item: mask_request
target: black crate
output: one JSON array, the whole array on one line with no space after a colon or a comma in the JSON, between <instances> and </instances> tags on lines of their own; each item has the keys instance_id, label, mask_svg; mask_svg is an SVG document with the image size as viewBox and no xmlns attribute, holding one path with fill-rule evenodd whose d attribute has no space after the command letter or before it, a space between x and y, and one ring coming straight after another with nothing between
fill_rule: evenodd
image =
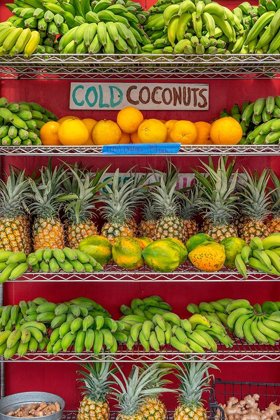
<instances>
[{"instance_id":1,"label":"black crate","mask_svg":"<svg viewBox=\"0 0 280 420\"><path fill-rule=\"evenodd\" d=\"M213 382L210 393L209 402L210 416L211 420L215 420L218 407L221 413L221 420L225 420L225 415L223 410L218 404L226 404L228 400L231 396L238 398L238 400L243 399L247 395L260 394L259 407L262 411L272 402L280 403L280 384L276 383L268 383L246 382L224 381L220 379L215 379Z\"/></svg>"}]
</instances>

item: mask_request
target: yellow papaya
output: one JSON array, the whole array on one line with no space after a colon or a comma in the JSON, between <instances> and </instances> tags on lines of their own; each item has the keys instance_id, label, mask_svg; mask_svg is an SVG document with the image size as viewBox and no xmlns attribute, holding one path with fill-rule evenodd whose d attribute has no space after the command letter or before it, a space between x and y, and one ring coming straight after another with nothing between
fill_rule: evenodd
<instances>
[{"instance_id":1,"label":"yellow papaya","mask_svg":"<svg viewBox=\"0 0 280 420\"><path fill-rule=\"evenodd\" d=\"M154 242L147 246L142 252L142 254L147 265L154 270L160 272L171 272L177 269L181 262L181 251L178 245L171 241L168 241L163 239Z\"/></svg>"},{"instance_id":2,"label":"yellow papaya","mask_svg":"<svg viewBox=\"0 0 280 420\"><path fill-rule=\"evenodd\" d=\"M113 259L118 266L131 270L141 267L143 265L144 261L141 254L142 250L140 244L136 238L130 237L119 237L114 244L112 250Z\"/></svg>"},{"instance_id":3,"label":"yellow papaya","mask_svg":"<svg viewBox=\"0 0 280 420\"><path fill-rule=\"evenodd\" d=\"M93 235L95 236L90 236L82 240L79 244L79 250L93 257L96 261L102 265L106 265L112 258L112 245L105 237L97 235Z\"/></svg>"},{"instance_id":4,"label":"yellow papaya","mask_svg":"<svg viewBox=\"0 0 280 420\"><path fill-rule=\"evenodd\" d=\"M150 238L146 237L138 237L140 238L136 238L140 245L142 250L146 248L149 244L153 242L154 241Z\"/></svg>"},{"instance_id":5,"label":"yellow papaya","mask_svg":"<svg viewBox=\"0 0 280 420\"><path fill-rule=\"evenodd\" d=\"M186 246L189 253L194 250L197 246L206 241L210 241L214 242L214 239L207 234L203 233L200 233L193 236L187 241Z\"/></svg>"},{"instance_id":6,"label":"yellow papaya","mask_svg":"<svg viewBox=\"0 0 280 420\"><path fill-rule=\"evenodd\" d=\"M223 266L225 262L226 256L225 252L225 248L223 245L210 241L206 241L199 245L192 251L189 254L189 259L193 265L197 268L202 271L209 272L215 272L220 270Z\"/></svg>"}]
</instances>

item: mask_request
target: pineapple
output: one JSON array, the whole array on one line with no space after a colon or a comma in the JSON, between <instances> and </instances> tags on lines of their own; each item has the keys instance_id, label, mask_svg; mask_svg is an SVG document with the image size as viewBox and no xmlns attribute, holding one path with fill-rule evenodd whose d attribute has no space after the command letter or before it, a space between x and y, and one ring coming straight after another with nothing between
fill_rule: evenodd
<instances>
[{"instance_id":1,"label":"pineapple","mask_svg":"<svg viewBox=\"0 0 280 420\"><path fill-rule=\"evenodd\" d=\"M190 420L188 419L200 420L207 419L207 414L202 401L202 396L203 392L207 392L211 389L210 383L212 376L208 373L209 368L217 368L216 366L206 362L202 363L198 362L184 362L177 366L177 371L176 375L180 382L178 393L178 400L179 404L174 413L174 420Z\"/></svg>"},{"instance_id":2,"label":"pineapple","mask_svg":"<svg viewBox=\"0 0 280 420\"><path fill-rule=\"evenodd\" d=\"M140 223L138 227L139 235L141 237L147 237L153 239L154 239L154 232L157 220L156 213L154 209L153 203L148 199L147 199L143 207L143 219Z\"/></svg>"},{"instance_id":3,"label":"pineapple","mask_svg":"<svg viewBox=\"0 0 280 420\"><path fill-rule=\"evenodd\" d=\"M195 222L194 217L198 209L198 199L199 195L198 193L198 189L194 187L194 188L189 191L189 195L182 201L181 205L180 214L184 224L185 230L186 240L187 240L198 233L198 225L196 221Z\"/></svg>"},{"instance_id":4,"label":"pineapple","mask_svg":"<svg viewBox=\"0 0 280 420\"><path fill-rule=\"evenodd\" d=\"M19 171L14 168L10 167L10 174L7 178L7 181L0 180L0 249L15 252L22 251L28 254L31 252L31 243L29 218L25 212L26 205L25 201L29 187L29 183L25 176L25 171Z\"/></svg>"},{"instance_id":5,"label":"pineapple","mask_svg":"<svg viewBox=\"0 0 280 420\"><path fill-rule=\"evenodd\" d=\"M157 397L160 392L170 392L170 390L163 388L153 387L153 380L155 373L155 369L154 365L151 365L139 374L139 367L134 365L128 379L127 379L119 367L119 371L122 377L122 381L116 375L112 375L120 389L114 389L113 398L117 401L120 412L117 417L117 420L140 420L147 419L152 420L161 419L162 412L157 404L152 404L146 398L152 399Z\"/></svg>"},{"instance_id":6,"label":"pineapple","mask_svg":"<svg viewBox=\"0 0 280 420\"><path fill-rule=\"evenodd\" d=\"M34 201L29 205L30 213L35 216L32 232L34 250L50 248L51 250L56 248L63 249L65 246L63 225L59 217L59 212L61 207L61 203L59 200L61 189L62 178L64 175L62 167L51 170L51 160L49 166L41 168L38 180L29 179L32 191L29 195L30 199Z\"/></svg>"},{"instance_id":7,"label":"pineapple","mask_svg":"<svg viewBox=\"0 0 280 420\"><path fill-rule=\"evenodd\" d=\"M178 196L183 197L180 191L176 191L176 185L178 180L179 172L175 166L169 161L167 161L167 170L166 174L157 171L153 171L158 181L153 190L151 190L151 195L156 214L160 216L156 223L154 231L154 237L156 240L170 237L178 239L183 242L185 242L185 227L183 221L179 215L180 206L179 205Z\"/></svg>"},{"instance_id":8,"label":"pineapple","mask_svg":"<svg viewBox=\"0 0 280 420\"><path fill-rule=\"evenodd\" d=\"M130 172L120 179L119 175L119 171L117 168L112 180L112 185L106 185L104 188L105 192L101 196L101 200L104 204L101 208L101 212L107 221L102 228L101 234L109 240L113 244L118 237L135 236L136 232L134 230L132 223L135 208L141 199L142 194L140 189L147 178L147 176L139 176Z\"/></svg>"},{"instance_id":9,"label":"pineapple","mask_svg":"<svg viewBox=\"0 0 280 420\"><path fill-rule=\"evenodd\" d=\"M234 163L230 165L228 169L225 168L225 159L221 158L219 160L217 169L215 170L212 165L202 164L206 170L206 177L198 171L195 171L197 181L200 183L203 194L199 201L207 223L209 221L208 229L205 233L211 236L215 240L219 242L228 237L234 236L238 236L237 228L234 224L234 220L237 213L237 209L236 202L238 198L235 191L238 173L236 171L231 179L230 177L234 167Z\"/></svg>"},{"instance_id":10,"label":"pineapple","mask_svg":"<svg viewBox=\"0 0 280 420\"><path fill-rule=\"evenodd\" d=\"M241 207L242 213L248 220L245 222L241 231L241 238L248 243L254 236L263 239L270 234L270 227L265 224L265 220L269 214L270 198L271 192L267 192L267 184L270 178L268 170L265 169L259 177L256 171L252 174L244 170L245 177L242 178L242 183L240 183L242 201L241 202Z\"/></svg>"},{"instance_id":11,"label":"pineapple","mask_svg":"<svg viewBox=\"0 0 280 420\"><path fill-rule=\"evenodd\" d=\"M157 419L162 420L167 420L167 410L165 404L160 400L159 395L155 395L151 397L150 396L146 397L145 402L140 408L139 410L144 420L149 420L152 413ZM172 373L172 369L167 368L163 365L159 363L154 363L153 365L154 375L152 375L150 381L148 385L149 388L162 388L166 384L171 382L163 378L163 377ZM149 365L143 363L143 368L140 368L141 372L143 372L148 369Z\"/></svg>"},{"instance_id":12,"label":"pineapple","mask_svg":"<svg viewBox=\"0 0 280 420\"><path fill-rule=\"evenodd\" d=\"M80 364L86 371L78 371L82 377L78 380L84 384L81 388L84 397L80 404L77 417L77 420L109 420L110 416L110 410L107 398L110 388L114 381L108 379L117 369L111 369L111 364L107 362L104 363L100 362L93 362L95 363Z\"/></svg>"},{"instance_id":13,"label":"pineapple","mask_svg":"<svg viewBox=\"0 0 280 420\"><path fill-rule=\"evenodd\" d=\"M65 209L67 223L66 224L65 229L67 233L67 243L70 248L78 249L80 241L90 236L99 234L96 224L92 221L93 211L95 208L95 203L99 200L97 194L107 183L101 183L100 180L107 168L97 172L94 174L87 170L83 170L76 165L73 167L67 166L71 172L71 175L67 170L63 183L64 194L59 197L60 202L67 202Z\"/></svg>"},{"instance_id":14,"label":"pineapple","mask_svg":"<svg viewBox=\"0 0 280 420\"><path fill-rule=\"evenodd\" d=\"M272 215L272 219L267 222L267 226L269 227L271 233L280 233L280 182L278 178L274 172L271 172L271 176L274 186L275 189L272 190L271 195L272 202L273 204L271 210Z\"/></svg>"}]
</instances>

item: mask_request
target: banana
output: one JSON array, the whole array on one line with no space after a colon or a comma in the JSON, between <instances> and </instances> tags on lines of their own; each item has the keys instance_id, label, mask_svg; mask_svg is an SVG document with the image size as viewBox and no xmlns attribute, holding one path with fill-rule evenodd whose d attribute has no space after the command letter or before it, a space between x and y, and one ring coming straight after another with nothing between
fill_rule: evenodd
<instances>
[{"instance_id":1,"label":"banana","mask_svg":"<svg viewBox=\"0 0 280 420\"><path fill-rule=\"evenodd\" d=\"M103 336L103 340L107 350L110 350L114 345L115 341L114 337L110 331L106 329L103 329L102 332Z\"/></svg>"},{"instance_id":2,"label":"banana","mask_svg":"<svg viewBox=\"0 0 280 420\"><path fill-rule=\"evenodd\" d=\"M30 331L32 338L33 336L35 340L39 343L41 343L43 339L43 335L41 331L38 329L34 327L28 326L30 327L24 327Z\"/></svg>"},{"instance_id":3,"label":"banana","mask_svg":"<svg viewBox=\"0 0 280 420\"><path fill-rule=\"evenodd\" d=\"M0 332L0 346L1 346L6 343L7 343L7 341L11 333L11 331L3 331L5 332Z\"/></svg>"},{"instance_id":4,"label":"banana","mask_svg":"<svg viewBox=\"0 0 280 420\"><path fill-rule=\"evenodd\" d=\"M28 350L29 345L28 341L27 343L21 343L23 342L19 343L19 345L17 349L17 352L18 356L23 357L25 356Z\"/></svg>"},{"instance_id":5,"label":"banana","mask_svg":"<svg viewBox=\"0 0 280 420\"><path fill-rule=\"evenodd\" d=\"M270 11L265 13L261 16L259 18L250 30L246 39L244 45L247 45L260 34L263 29L264 28L270 23L275 14L275 12L274 11Z\"/></svg>"},{"instance_id":6,"label":"banana","mask_svg":"<svg viewBox=\"0 0 280 420\"><path fill-rule=\"evenodd\" d=\"M62 349L62 339L58 339L53 346L52 351L54 355L55 353L55 355L59 353Z\"/></svg>"},{"instance_id":7,"label":"banana","mask_svg":"<svg viewBox=\"0 0 280 420\"><path fill-rule=\"evenodd\" d=\"M252 314L252 312L251 310L244 307L238 307L240 308L236 309L230 313L227 319L227 324L229 328L234 328L235 323L240 316L248 314Z\"/></svg>"},{"instance_id":8,"label":"banana","mask_svg":"<svg viewBox=\"0 0 280 420\"><path fill-rule=\"evenodd\" d=\"M237 320L234 325L234 332L235 336L242 339L243 337L244 339L244 332L243 327L245 322L249 319L253 317L253 316L252 312L251 314L247 314L240 316Z\"/></svg>"},{"instance_id":9,"label":"banana","mask_svg":"<svg viewBox=\"0 0 280 420\"><path fill-rule=\"evenodd\" d=\"M178 17L179 15L179 10L180 6L177 4L173 4L169 6L164 10L163 17L165 25L168 26L170 22L173 17Z\"/></svg>"},{"instance_id":10,"label":"banana","mask_svg":"<svg viewBox=\"0 0 280 420\"><path fill-rule=\"evenodd\" d=\"M240 52L244 44L247 34L246 30L244 33L237 37L236 42L234 44L232 51L232 53L236 53Z\"/></svg>"},{"instance_id":11,"label":"banana","mask_svg":"<svg viewBox=\"0 0 280 420\"><path fill-rule=\"evenodd\" d=\"M20 340L21 338L21 332L18 330L14 330L9 336L7 340L7 348L9 349L16 345Z\"/></svg>"},{"instance_id":12,"label":"banana","mask_svg":"<svg viewBox=\"0 0 280 420\"><path fill-rule=\"evenodd\" d=\"M97 316L95 319L96 330L101 330L104 324L104 317L102 316Z\"/></svg>"},{"instance_id":13,"label":"banana","mask_svg":"<svg viewBox=\"0 0 280 420\"><path fill-rule=\"evenodd\" d=\"M67 318L65 314L60 315L56 316L55 317L51 322L51 328L54 329L58 328L59 327L65 322L66 322L66 318Z\"/></svg>"},{"instance_id":14,"label":"banana","mask_svg":"<svg viewBox=\"0 0 280 420\"><path fill-rule=\"evenodd\" d=\"M136 342L138 339L140 332L142 329L143 324L141 323L137 323L133 325L132 326L130 330L130 334L134 342Z\"/></svg>"},{"instance_id":15,"label":"banana","mask_svg":"<svg viewBox=\"0 0 280 420\"><path fill-rule=\"evenodd\" d=\"M39 32L35 31L32 31L31 36L24 49L24 55L27 57L29 57L37 48L39 44L40 39L40 35ZM22 128L26 128L24 127L19 127Z\"/></svg>"},{"instance_id":16,"label":"banana","mask_svg":"<svg viewBox=\"0 0 280 420\"><path fill-rule=\"evenodd\" d=\"M199 308L200 312L203 311L214 313L215 311L215 309L211 306L212 305L206 302L202 302L199 304Z\"/></svg>"},{"instance_id":17,"label":"banana","mask_svg":"<svg viewBox=\"0 0 280 420\"><path fill-rule=\"evenodd\" d=\"M10 315L12 307L11 305L8 305L4 307L2 314L1 320L1 324L4 328L8 322L10 318ZM2 344L1 342L0 340L0 344Z\"/></svg>"},{"instance_id":18,"label":"banana","mask_svg":"<svg viewBox=\"0 0 280 420\"><path fill-rule=\"evenodd\" d=\"M19 306L17 305L13 305L12 309L11 310L10 317L12 324L12 325L16 325L17 324L17 320L19 312Z\"/></svg>"},{"instance_id":19,"label":"banana","mask_svg":"<svg viewBox=\"0 0 280 420\"><path fill-rule=\"evenodd\" d=\"M148 342L150 335L151 331L154 327L154 323L152 321L148 320L146 320L142 325L142 332L144 337Z\"/></svg>"},{"instance_id":20,"label":"banana","mask_svg":"<svg viewBox=\"0 0 280 420\"><path fill-rule=\"evenodd\" d=\"M267 337L262 333L261 332L258 328L258 320L259 319L255 318L252 323L251 326L251 332L254 337L255 338L257 342L266 344L268 341Z\"/></svg>"},{"instance_id":21,"label":"banana","mask_svg":"<svg viewBox=\"0 0 280 420\"><path fill-rule=\"evenodd\" d=\"M229 314L235 310L241 308L252 309L252 307L249 301L245 299L235 299L237 300L233 300L228 303L225 309L225 311Z\"/></svg>"},{"instance_id":22,"label":"banana","mask_svg":"<svg viewBox=\"0 0 280 420\"><path fill-rule=\"evenodd\" d=\"M159 348L159 343L155 331L151 331L151 333L149 339L150 346L156 351L158 352L160 347Z\"/></svg>"},{"instance_id":23,"label":"banana","mask_svg":"<svg viewBox=\"0 0 280 420\"><path fill-rule=\"evenodd\" d=\"M215 341L211 336L211 335L206 332L207 331L199 330L194 331L201 336L208 344L208 346L207 348L211 349L212 352L216 352L217 350L217 345Z\"/></svg>"},{"instance_id":24,"label":"banana","mask_svg":"<svg viewBox=\"0 0 280 420\"><path fill-rule=\"evenodd\" d=\"M263 334L268 338L270 338L275 341L278 341L280 337L279 334L272 329L271 329L264 324L261 318L259 318L258 323L258 327L259 331Z\"/></svg>"},{"instance_id":25,"label":"banana","mask_svg":"<svg viewBox=\"0 0 280 420\"><path fill-rule=\"evenodd\" d=\"M192 340L203 348L211 349L211 346L207 340L201 335L199 329L198 331L194 331L191 333L187 333L188 340Z\"/></svg>"},{"instance_id":26,"label":"banana","mask_svg":"<svg viewBox=\"0 0 280 420\"><path fill-rule=\"evenodd\" d=\"M194 314L188 319L192 326L192 330L193 329L199 324L204 325L209 328L210 328L210 323L208 319L204 316L200 314Z\"/></svg>"},{"instance_id":27,"label":"banana","mask_svg":"<svg viewBox=\"0 0 280 420\"><path fill-rule=\"evenodd\" d=\"M11 359L16 353L20 343L18 341L13 347L9 349L7 347L6 350L4 352L4 358L7 359Z\"/></svg>"},{"instance_id":28,"label":"banana","mask_svg":"<svg viewBox=\"0 0 280 420\"><path fill-rule=\"evenodd\" d=\"M190 348L192 350L197 353L204 353L205 351L201 345L193 339L191 338L191 334L187 333L188 337L188 345ZM202 339L202 336L200 336L200 339ZM207 341L205 340L204 340L205 342ZM207 344L208 346L208 343Z\"/></svg>"},{"instance_id":29,"label":"banana","mask_svg":"<svg viewBox=\"0 0 280 420\"><path fill-rule=\"evenodd\" d=\"M250 258L249 259L249 263L250 267L259 271L267 273L272 274L279 276L280 274L273 266L272 269L269 270L267 267L267 266L260 262L261 261L253 257L252 257Z\"/></svg>"},{"instance_id":30,"label":"banana","mask_svg":"<svg viewBox=\"0 0 280 420\"><path fill-rule=\"evenodd\" d=\"M72 344L76 337L76 333L72 334L72 332L68 332L62 339L61 344L63 352L66 352L67 350Z\"/></svg>"},{"instance_id":31,"label":"banana","mask_svg":"<svg viewBox=\"0 0 280 420\"><path fill-rule=\"evenodd\" d=\"M272 266L271 261L269 257L266 253L267 252L257 249L259 250L253 250L253 257L259 260L267 269L267 270L272 270Z\"/></svg>"},{"instance_id":32,"label":"banana","mask_svg":"<svg viewBox=\"0 0 280 420\"><path fill-rule=\"evenodd\" d=\"M270 320L270 318L263 318L262 321L265 326L278 333L280 333L280 323L275 321Z\"/></svg>"},{"instance_id":33,"label":"banana","mask_svg":"<svg viewBox=\"0 0 280 420\"><path fill-rule=\"evenodd\" d=\"M177 314L169 312L165 312L167 313L162 314L162 319L163 317L164 321L169 322L178 326L182 325L181 324L181 320L179 316Z\"/></svg>"},{"instance_id":34,"label":"banana","mask_svg":"<svg viewBox=\"0 0 280 420\"><path fill-rule=\"evenodd\" d=\"M256 341L251 331L251 327L253 320L254 322L255 317L250 317L245 321L243 325L243 329L244 337L247 343L250 344L254 344Z\"/></svg>"},{"instance_id":35,"label":"banana","mask_svg":"<svg viewBox=\"0 0 280 420\"><path fill-rule=\"evenodd\" d=\"M168 37L168 39L170 43L174 48L175 45L176 35L178 27L179 21L180 18L175 16L174 16L169 23L167 31Z\"/></svg>"},{"instance_id":36,"label":"banana","mask_svg":"<svg viewBox=\"0 0 280 420\"><path fill-rule=\"evenodd\" d=\"M210 13L206 12L205 13L205 9L204 8L204 13L202 15L202 20L204 23L209 34L209 37L215 37L215 21Z\"/></svg>"},{"instance_id":37,"label":"banana","mask_svg":"<svg viewBox=\"0 0 280 420\"><path fill-rule=\"evenodd\" d=\"M100 353L103 348L103 335L102 331L95 331L94 344L94 353L96 356Z\"/></svg>"},{"instance_id":38,"label":"banana","mask_svg":"<svg viewBox=\"0 0 280 420\"><path fill-rule=\"evenodd\" d=\"M262 305L262 311L268 314L272 314L274 312L278 311L278 307L277 306L274 302L270 301L265 301Z\"/></svg>"},{"instance_id":39,"label":"banana","mask_svg":"<svg viewBox=\"0 0 280 420\"><path fill-rule=\"evenodd\" d=\"M114 332L118 330L118 326L119 322L117 322L111 318L106 317L105 319L104 317L104 322L103 326L104 328L108 328L111 332Z\"/></svg>"},{"instance_id":40,"label":"banana","mask_svg":"<svg viewBox=\"0 0 280 420\"><path fill-rule=\"evenodd\" d=\"M50 337L50 343L53 345L60 339L62 338L59 333L59 328L55 329L52 333Z\"/></svg>"},{"instance_id":41,"label":"banana","mask_svg":"<svg viewBox=\"0 0 280 420\"><path fill-rule=\"evenodd\" d=\"M85 339L86 333L84 331L80 330L81 331L78 331L76 336L74 350L76 354L78 354L82 353L84 349Z\"/></svg>"},{"instance_id":42,"label":"banana","mask_svg":"<svg viewBox=\"0 0 280 420\"><path fill-rule=\"evenodd\" d=\"M166 324L165 339L166 344L170 344L172 335L172 329L171 325L167 322Z\"/></svg>"},{"instance_id":43,"label":"banana","mask_svg":"<svg viewBox=\"0 0 280 420\"><path fill-rule=\"evenodd\" d=\"M181 320L181 327L182 327L184 331L189 332L193 331L192 330L192 326L188 319L185 319Z\"/></svg>"},{"instance_id":44,"label":"banana","mask_svg":"<svg viewBox=\"0 0 280 420\"><path fill-rule=\"evenodd\" d=\"M196 304L192 303L190 304L188 304L187 309L190 313L194 314L196 313L200 313L199 307Z\"/></svg>"},{"instance_id":45,"label":"banana","mask_svg":"<svg viewBox=\"0 0 280 420\"><path fill-rule=\"evenodd\" d=\"M29 330L27 329L22 329L21 332L21 343L25 344L29 342L31 338L31 334Z\"/></svg>"},{"instance_id":46,"label":"banana","mask_svg":"<svg viewBox=\"0 0 280 420\"><path fill-rule=\"evenodd\" d=\"M235 38L236 38L234 29L227 20L225 20L222 18L213 14L213 18L215 22L216 25L221 28L223 32L226 36L228 38L229 42L235 42ZM206 9L206 8L208 5L204 8Z\"/></svg>"},{"instance_id":47,"label":"banana","mask_svg":"<svg viewBox=\"0 0 280 420\"><path fill-rule=\"evenodd\" d=\"M274 268L279 272L280 272L280 258L276 253L271 250L267 250L263 252L265 252L269 258Z\"/></svg>"},{"instance_id":48,"label":"banana","mask_svg":"<svg viewBox=\"0 0 280 420\"><path fill-rule=\"evenodd\" d=\"M176 337L171 337L171 341L170 342L172 347L173 347L180 352L185 353L190 353L191 351L190 347L186 344L181 343Z\"/></svg>"},{"instance_id":49,"label":"banana","mask_svg":"<svg viewBox=\"0 0 280 420\"><path fill-rule=\"evenodd\" d=\"M175 326L177 327L176 328L174 332L176 337L181 343L186 344L188 341L187 333L180 327Z\"/></svg>"}]
</instances>

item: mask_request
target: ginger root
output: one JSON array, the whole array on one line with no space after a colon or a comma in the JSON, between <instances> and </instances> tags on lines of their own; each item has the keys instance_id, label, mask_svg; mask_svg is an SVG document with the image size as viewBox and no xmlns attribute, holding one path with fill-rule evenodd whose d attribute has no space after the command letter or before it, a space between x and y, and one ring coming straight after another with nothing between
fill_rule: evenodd
<instances>
[{"instance_id":1,"label":"ginger root","mask_svg":"<svg viewBox=\"0 0 280 420\"><path fill-rule=\"evenodd\" d=\"M230 397L227 404L219 404L220 408L217 409L216 415L216 419L218 420L222 418L222 413L221 409L223 409L225 416L225 420L280 420L280 416L278 415L278 411L280 414L280 407L273 402L270 403L269 407L262 411L261 412L258 405L259 403L260 397L257 393L253 395L247 395L244 399L239 401L236 397Z\"/></svg>"}]
</instances>

